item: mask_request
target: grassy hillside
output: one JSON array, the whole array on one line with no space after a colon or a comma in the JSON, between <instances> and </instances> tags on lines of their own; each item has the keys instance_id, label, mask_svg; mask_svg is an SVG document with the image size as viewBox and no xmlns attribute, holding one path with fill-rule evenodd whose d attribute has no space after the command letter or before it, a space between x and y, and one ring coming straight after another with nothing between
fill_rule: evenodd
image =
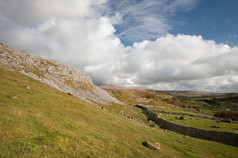
<instances>
[{"instance_id":1,"label":"grassy hillside","mask_svg":"<svg viewBox=\"0 0 238 158\"><path fill-rule=\"evenodd\" d=\"M193 157L238 157L238 152L237 147L216 142L193 138L171 132L167 132L157 127L150 127L148 122L140 109L126 105L119 105L105 106L104 110L88 103L82 101L48 86L40 82L21 74L0 69L0 157L100 157ZM141 145L144 141L157 142L161 143L161 150L152 150ZM120 109L129 115L135 115L139 120L130 119L121 114Z\"/></svg>"},{"instance_id":2,"label":"grassy hillside","mask_svg":"<svg viewBox=\"0 0 238 158\"><path fill-rule=\"evenodd\" d=\"M163 106L170 107L171 105L164 102L163 100L173 99L172 98L174 97L165 93L161 93L149 90L127 88L112 86L99 86L102 88L106 90L112 94L110 95L112 95L121 101L125 103L133 105L135 104L154 105L158 105Z\"/></svg>"}]
</instances>

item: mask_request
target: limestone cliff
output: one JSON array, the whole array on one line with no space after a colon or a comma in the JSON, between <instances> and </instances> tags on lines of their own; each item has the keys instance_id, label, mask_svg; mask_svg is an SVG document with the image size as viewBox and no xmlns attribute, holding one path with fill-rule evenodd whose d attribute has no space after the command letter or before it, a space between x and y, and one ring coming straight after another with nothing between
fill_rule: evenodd
<instances>
[{"instance_id":1,"label":"limestone cliff","mask_svg":"<svg viewBox=\"0 0 238 158\"><path fill-rule=\"evenodd\" d=\"M25 51L16 50L2 44L0 44L0 67L12 71L16 71L31 77L59 90L91 103L96 103L100 104L109 105L112 103L125 104L114 98L109 93L95 85L93 83L90 77L81 70L73 66L67 65L56 61L50 60L45 59L39 56L34 55Z\"/></svg>"}]
</instances>

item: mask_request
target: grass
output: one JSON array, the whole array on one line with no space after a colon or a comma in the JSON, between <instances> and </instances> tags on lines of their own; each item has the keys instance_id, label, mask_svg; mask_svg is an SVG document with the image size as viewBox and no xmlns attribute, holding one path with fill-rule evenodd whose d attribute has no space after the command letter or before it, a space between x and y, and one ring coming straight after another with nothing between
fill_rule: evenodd
<instances>
[{"instance_id":1,"label":"grass","mask_svg":"<svg viewBox=\"0 0 238 158\"><path fill-rule=\"evenodd\" d=\"M198 108L201 110L205 113L209 115L215 116L214 115L215 113L220 111L220 109L212 108L207 108L203 107L205 108L201 107L203 108Z\"/></svg>"},{"instance_id":2,"label":"grass","mask_svg":"<svg viewBox=\"0 0 238 158\"><path fill-rule=\"evenodd\" d=\"M193 93L195 94L188 92L187 94L186 92L184 93L180 92L182 93L173 93L171 94L175 97L174 98L166 100L167 102L183 107L189 107L198 108L202 110L207 114L212 115L216 112L218 111L222 111L227 110L234 112L238 112L238 95L237 93L219 94L209 93L205 94L201 93ZM193 95L196 94L198 95Z\"/></svg>"},{"instance_id":3,"label":"grass","mask_svg":"<svg viewBox=\"0 0 238 158\"><path fill-rule=\"evenodd\" d=\"M203 114L193 112L187 111L176 109L169 109L165 108L153 107L149 107L152 109L160 111L171 112L182 113L196 115L201 115L202 117Z\"/></svg>"},{"instance_id":4,"label":"grass","mask_svg":"<svg viewBox=\"0 0 238 158\"><path fill-rule=\"evenodd\" d=\"M105 106L105 110L102 109L61 92L33 79L18 73L7 71L0 69L0 157L72 157L238 157L238 148L233 146L206 140L188 137L172 132L164 132L164 130L157 127L153 128L149 126L146 117L143 115L141 110L132 106L124 105L119 105ZM161 144L161 150L152 150L141 145L143 141L158 142ZM129 115L133 115L138 118L140 122L126 117L120 114L121 110ZM26 89L27 85L31 89ZM15 100L13 96L17 97Z\"/></svg>"},{"instance_id":5,"label":"grass","mask_svg":"<svg viewBox=\"0 0 238 158\"><path fill-rule=\"evenodd\" d=\"M113 89L114 87L113 88L112 86L112 90L105 89L111 93L111 95L117 98L121 101L127 104L132 105L138 104L149 105L154 105L168 107L172 107L171 105L164 102L163 100L166 99L171 98L171 96L167 94L163 93L160 93L152 91L140 89L136 89L122 88L123 89L117 88ZM107 87L108 89L108 86L101 86L103 87Z\"/></svg>"},{"instance_id":6,"label":"grass","mask_svg":"<svg viewBox=\"0 0 238 158\"><path fill-rule=\"evenodd\" d=\"M178 118L182 115L174 115L160 114L160 117L172 122L182 125L203 129L212 130L220 131L233 132L238 131L238 124L237 124L222 122L219 123L214 120L206 119L199 118L199 119L193 117L183 116L184 118L184 120L176 119ZM215 126L219 126L219 128L214 128L210 126Z\"/></svg>"}]
</instances>

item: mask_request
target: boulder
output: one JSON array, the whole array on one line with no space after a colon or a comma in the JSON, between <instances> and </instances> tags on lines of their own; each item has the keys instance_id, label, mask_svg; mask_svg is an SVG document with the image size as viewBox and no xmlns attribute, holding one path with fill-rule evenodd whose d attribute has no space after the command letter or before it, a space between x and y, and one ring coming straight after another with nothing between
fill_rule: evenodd
<instances>
[{"instance_id":1,"label":"boulder","mask_svg":"<svg viewBox=\"0 0 238 158\"><path fill-rule=\"evenodd\" d=\"M157 142L154 144L148 141L144 142L142 144L147 147L153 150L160 150L161 148L160 149L160 144Z\"/></svg>"},{"instance_id":2,"label":"boulder","mask_svg":"<svg viewBox=\"0 0 238 158\"><path fill-rule=\"evenodd\" d=\"M74 94L68 92L67 94L71 96Z\"/></svg>"},{"instance_id":3,"label":"boulder","mask_svg":"<svg viewBox=\"0 0 238 158\"><path fill-rule=\"evenodd\" d=\"M232 119L228 118L222 120L223 122L232 123Z\"/></svg>"},{"instance_id":4,"label":"boulder","mask_svg":"<svg viewBox=\"0 0 238 158\"><path fill-rule=\"evenodd\" d=\"M17 99L17 96L11 96L12 99Z\"/></svg>"},{"instance_id":5,"label":"boulder","mask_svg":"<svg viewBox=\"0 0 238 158\"><path fill-rule=\"evenodd\" d=\"M182 116L179 117L180 120L184 120L184 117Z\"/></svg>"}]
</instances>

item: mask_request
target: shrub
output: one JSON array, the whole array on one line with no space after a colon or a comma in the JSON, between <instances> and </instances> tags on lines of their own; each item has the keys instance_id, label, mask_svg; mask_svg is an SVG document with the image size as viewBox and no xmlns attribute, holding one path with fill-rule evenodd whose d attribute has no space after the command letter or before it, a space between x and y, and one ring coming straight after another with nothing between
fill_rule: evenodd
<instances>
[{"instance_id":1,"label":"shrub","mask_svg":"<svg viewBox=\"0 0 238 158\"><path fill-rule=\"evenodd\" d=\"M238 121L238 113L229 111L219 111L221 112L217 112L213 115L216 117L228 119L229 118L235 121Z\"/></svg>"}]
</instances>

